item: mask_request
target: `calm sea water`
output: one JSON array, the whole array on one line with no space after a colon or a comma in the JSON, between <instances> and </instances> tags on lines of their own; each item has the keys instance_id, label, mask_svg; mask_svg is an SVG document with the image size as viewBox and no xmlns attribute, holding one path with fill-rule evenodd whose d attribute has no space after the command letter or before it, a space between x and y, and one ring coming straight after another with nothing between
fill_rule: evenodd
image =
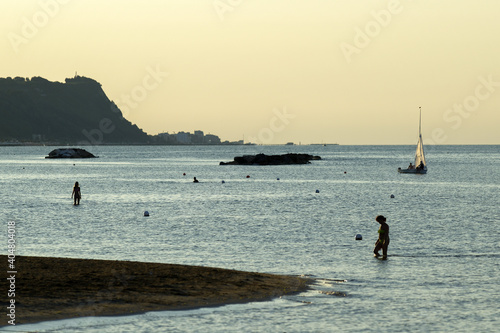
<instances>
[{"instance_id":1,"label":"calm sea water","mask_svg":"<svg viewBox=\"0 0 500 333\"><path fill-rule=\"evenodd\" d=\"M5 226L8 221L16 222L18 255L27 255L126 260L210 266L241 270L314 277L316 282L311 291L270 301L186 311L156 312L132 316L76 319L10 327L9 330L50 332L234 332L238 331L255 332L498 332L500 325L500 199L500 146L427 146L428 175L405 175L397 173L397 167L406 167L414 154L414 146L271 146L141 147L86 147L99 159L83 160L48 160L43 158L53 147L0 147L0 219ZM219 161L230 161L236 155L261 153L272 154L296 152L320 155L323 159L307 165L281 166L218 166ZM380 214L386 215L390 230L389 260L383 261L371 256L379 224L373 219ZM70 196L75 180L81 183L82 199L80 206L73 206ZM356 241L355 234L361 234L364 240ZM6 254L6 238L1 252ZM144 211L149 211L151 217L143 217ZM196 176L201 183L191 183Z\"/></svg>"}]
</instances>

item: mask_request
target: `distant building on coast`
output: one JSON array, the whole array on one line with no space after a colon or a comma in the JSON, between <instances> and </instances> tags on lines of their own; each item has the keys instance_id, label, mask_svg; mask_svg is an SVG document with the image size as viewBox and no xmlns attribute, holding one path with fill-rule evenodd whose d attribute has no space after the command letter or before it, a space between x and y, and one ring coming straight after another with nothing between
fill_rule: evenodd
<instances>
[{"instance_id":1,"label":"distant building on coast","mask_svg":"<svg viewBox=\"0 0 500 333\"><path fill-rule=\"evenodd\" d=\"M244 140L234 141L222 141L217 135L209 134L204 134L204 132L200 130L196 130L194 133L184 132L180 132L173 134L167 132L163 133L160 133L156 135L159 144L178 145L244 145Z\"/></svg>"},{"instance_id":2,"label":"distant building on coast","mask_svg":"<svg viewBox=\"0 0 500 333\"><path fill-rule=\"evenodd\" d=\"M180 143L178 144L191 144L191 138L190 133L184 132L178 132L175 136L176 140Z\"/></svg>"}]
</instances>

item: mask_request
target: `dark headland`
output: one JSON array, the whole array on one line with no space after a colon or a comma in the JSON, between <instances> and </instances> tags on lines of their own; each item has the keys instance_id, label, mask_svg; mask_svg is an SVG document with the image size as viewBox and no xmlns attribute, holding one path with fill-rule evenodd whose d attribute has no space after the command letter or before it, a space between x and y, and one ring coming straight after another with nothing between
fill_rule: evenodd
<instances>
[{"instance_id":1,"label":"dark headland","mask_svg":"<svg viewBox=\"0 0 500 333\"><path fill-rule=\"evenodd\" d=\"M25 78L0 78L0 116L2 120L0 124L0 141L60 143L77 144L146 144L152 141L152 137L124 118L117 105L107 97L100 84L95 80L80 76L66 79L65 83L49 81L41 77Z\"/></svg>"},{"instance_id":2,"label":"dark headland","mask_svg":"<svg viewBox=\"0 0 500 333\"><path fill-rule=\"evenodd\" d=\"M243 140L233 142L223 141L215 134L205 134L199 130L194 133L180 132L174 134L162 133L155 135L150 135L124 117L118 105L107 97L99 82L90 78L76 75L72 78L67 78L64 83L60 82L53 82L41 77L26 78L22 77L14 77L0 78L0 145L155 145L207 145L230 144L243 144Z\"/></svg>"},{"instance_id":3,"label":"dark headland","mask_svg":"<svg viewBox=\"0 0 500 333\"><path fill-rule=\"evenodd\" d=\"M153 263L81 259L16 256L16 324L89 316L127 315L159 310L178 310L266 300L283 295L297 293L307 289L310 280L299 277L258 273L206 267ZM0 260L7 262L7 256L1 255ZM8 318L4 316L4 323L0 325L6 325ZM2 300L4 310L8 304Z\"/></svg>"}]
</instances>

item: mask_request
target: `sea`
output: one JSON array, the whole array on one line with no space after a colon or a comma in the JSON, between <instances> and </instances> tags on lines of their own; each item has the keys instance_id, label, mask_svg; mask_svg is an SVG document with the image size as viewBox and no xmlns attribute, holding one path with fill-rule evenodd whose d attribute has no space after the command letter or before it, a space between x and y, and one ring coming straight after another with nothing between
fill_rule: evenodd
<instances>
[{"instance_id":1,"label":"sea","mask_svg":"<svg viewBox=\"0 0 500 333\"><path fill-rule=\"evenodd\" d=\"M413 158L416 146L275 145L223 146L95 146L81 147L100 157L93 159L44 159L55 146L0 147L0 218L7 236L7 223L15 223L17 255L121 260L205 266L306 277L314 280L310 289L299 294L280 297L267 301L179 311L160 311L128 316L90 317L11 326L5 316L0 331L25 332L500 332L500 145L463 146L447 145L426 146L427 175L398 174L397 167L406 168ZM218 165L237 156L257 154L306 153L322 157L306 165L260 166ZM375 220L376 215L384 215L390 227L390 242L387 261L374 258L373 251L379 225ZM82 203L74 207L71 197L74 181L81 183ZM1 254L7 254L7 239L5 235Z\"/></svg>"}]
</instances>

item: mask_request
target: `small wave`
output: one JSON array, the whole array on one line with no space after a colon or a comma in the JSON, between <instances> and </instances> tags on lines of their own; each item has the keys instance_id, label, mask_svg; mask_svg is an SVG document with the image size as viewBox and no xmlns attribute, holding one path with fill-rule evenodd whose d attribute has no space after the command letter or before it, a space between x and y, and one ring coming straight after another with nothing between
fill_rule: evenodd
<instances>
[{"instance_id":1,"label":"small wave","mask_svg":"<svg viewBox=\"0 0 500 333\"><path fill-rule=\"evenodd\" d=\"M422 257L431 258L456 258L471 257L476 258L480 257L491 258L495 258L500 257L500 253L466 253L464 254L420 254L404 255L396 254L388 255L388 257L395 257L416 258L424 258Z\"/></svg>"}]
</instances>

